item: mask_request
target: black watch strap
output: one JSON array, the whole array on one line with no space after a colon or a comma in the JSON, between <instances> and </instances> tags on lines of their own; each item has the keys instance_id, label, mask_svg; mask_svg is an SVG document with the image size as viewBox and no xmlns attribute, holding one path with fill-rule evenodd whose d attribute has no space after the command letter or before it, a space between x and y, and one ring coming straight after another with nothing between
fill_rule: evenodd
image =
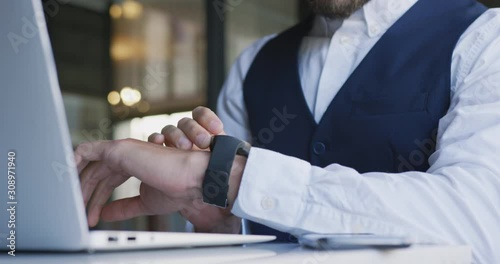
<instances>
[{"instance_id":1,"label":"black watch strap","mask_svg":"<svg viewBox=\"0 0 500 264\"><path fill-rule=\"evenodd\" d=\"M248 156L250 149L250 144L246 142L230 136L222 135L212 137L212 141L210 146L211 152L211 157L205 175L202 186L203 202L223 208L227 208L227 195L229 188L229 178L232 166L236 155Z\"/></svg>"}]
</instances>

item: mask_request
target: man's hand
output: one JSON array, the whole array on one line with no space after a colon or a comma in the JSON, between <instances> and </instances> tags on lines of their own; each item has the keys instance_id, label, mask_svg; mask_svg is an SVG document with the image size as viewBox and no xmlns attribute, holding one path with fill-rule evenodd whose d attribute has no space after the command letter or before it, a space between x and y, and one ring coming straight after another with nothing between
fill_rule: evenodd
<instances>
[{"instance_id":1,"label":"man's hand","mask_svg":"<svg viewBox=\"0 0 500 264\"><path fill-rule=\"evenodd\" d=\"M208 108L200 106L194 109L192 113L193 118L183 118L178 122L177 126L169 125L165 126L160 133L154 133L149 136L148 141L158 144L164 144L168 147L173 147L184 150L199 149L206 149L209 147L211 138L214 135L225 135L222 122L213 111Z\"/></svg>"},{"instance_id":2,"label":"man's hand","mask_svg":"<svg viewBox=\"0 0 500 264\"><path fill-rule=\"evenodd\" d=\"M100 141L85 143L78 146L75 152L75 157L80 178L83 197L88 213L88 221L90 226L95 226L101 218L107 221L123 220L142 215L167 214L180 211L193 217L198 216L199 221L199 226L204 229L213 229L220 209L201 203L201 186L209 158L209 153L202 151L185 151L131 139L113 141ZM133 175L141 181L140 195L134 197L118 200L105 205L113 190ZM236 161L231 174L229 200L234 202L239 184L244 163ZM209 214L204 218L199 216L204 210Z\"/></svg>"},{"instance_id":3,"label":"man's hand","mask_svg":"<svg viewBox=\"0 0 500 264\"><path fill-rule=\"evenodd\" d=\"M213 111L208 108L200 106L194 109L192 113L193 118L184 118L179 121L177 127L170 125L165 126L160 133L154 133L149 136L148 141L157 144L187 150L208 150L212 135L224 135L223 126L222 122ZM181 210L181 214L195 226L196 231L206 232L233 233L239 232L241 228L241 219L231 214L229 209L219 209L215 212L212 207L207 207L202 209L200 214L194 215L186 210ZM205 225L207 216L219 224L210 226ZM240 164L246 161L242 158L237 156L237 163L233 166L241 166ZM240 171L244 170L242 168L232 168Z\"/></svg>"}]
</instances>

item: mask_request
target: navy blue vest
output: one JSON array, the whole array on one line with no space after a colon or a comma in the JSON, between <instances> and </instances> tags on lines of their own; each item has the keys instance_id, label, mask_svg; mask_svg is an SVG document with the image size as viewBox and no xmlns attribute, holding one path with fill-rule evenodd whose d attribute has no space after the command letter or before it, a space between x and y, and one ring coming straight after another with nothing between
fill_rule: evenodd
<instances>
[{"instance_id":1,"label":"navy blue vest","mask_svg":"<svg viewBox=\"0 0 500 264\"><path fill-rule=\"evenodd\" d=\"M254 145L309 161L313 165L323 167L335 163L352 168L361 173L370 172L383 172L394 173L408 171L425 171L429 168L428 157L435 151L435 138L439 119L445 115L450 103L451 57L456 44L462 34L487 8L473 0L420 0L387 31L367 55L336 95L318 125L314 120L303 95L298 69L298 53L302 38L311 30L312 18L280 34L264 45L255 58L244 81L244 98ZM290 241L290 236L256 223L250 223L250 231L255 234L272 234L278 236L278 241Z\"/></svg>"}]
</instances>

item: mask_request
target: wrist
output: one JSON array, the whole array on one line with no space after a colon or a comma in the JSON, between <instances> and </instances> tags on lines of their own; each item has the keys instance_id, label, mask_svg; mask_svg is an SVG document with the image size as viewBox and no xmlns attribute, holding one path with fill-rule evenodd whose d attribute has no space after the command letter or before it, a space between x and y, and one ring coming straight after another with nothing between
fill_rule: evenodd
<instances>
[{"instance_id":1,"label":"wrist","mask_svg":"<svg viewBox=\"0 0 500 264\"><path fill-rule=\"evenodd\" d=\"M239 188L241 183L241 181L246 164L247 160L247 158L242 156L236 156L232 166L231 173L229 179L228 201L229 205L229 209L232 209L232 207L238 195Z\"/></svg>"},{"instance_id":2,"label":"wrist","mask_svg":"<svg viewBox=\"0 0 500 264\"><path fill-rule=\"evenodd\" d=\"M189 189L195 189L199 190L199 196L201 196L203 188L202 186L209 160L210 160L210 152L206 151L193 151L188 153L188 161L186 167L191 168L190 172L192 172L188 176L189 181L187 183ZM229 212L237 197L242 177L246 164L247 158L239 155L235 157L229 178L228 200L229 206Z\"/></svg>"},{"instance_id":3,"label":"wrist","mask_svg":"<svg viewBox=\"0 0 500 264\"><path fill-rule=\"evenodd\" d=\"M233 173L236 179L230 180L233 166L238 155L248 157L251 146L249 143L227 135L218 135L212 137L210 147L211 155L203 182L203 191L202 196L203 202L220 208L227 208L230 202L228 197L230 185L232 182L231 190L232 200L236 199L237 191L244 166L241 160L236 162L237 165Z\"/></svg>"},{"instance_id":4,"label":"wrist","mask_svg":"<svg viewBox=\"0 0 500 264\"><path fill-rule=\"evenodd\" d=\"M189 188L195 189L199 190L199 198L202 194L202 185L205 174L210 158L210 152L204 151L187 151L187 164L186 168L190 168L188 177L189 179L188 183Z\"/></svg>"},{"instance_id":5,"label":"wrist","mask_svg":"<svg viewBox=\"0 0 500 264\"><path fill-rule=\"evenodd\" d=\"M186 153L186 161L185 168L189 168L187 178L188 189L196 190L196 195L190 197L191 199L180 213L193 224L196 232L221 233L239 233L241 229L241 219L231 213L232 207L237 196L242 176L246 163L246 157L236 156L232 166L229 179L228 202L228 207L224 208L219 208L202 202L202 186L203 182L210 158L211 153L207 151L191 151Z\"/></svg>"}]
</instances>

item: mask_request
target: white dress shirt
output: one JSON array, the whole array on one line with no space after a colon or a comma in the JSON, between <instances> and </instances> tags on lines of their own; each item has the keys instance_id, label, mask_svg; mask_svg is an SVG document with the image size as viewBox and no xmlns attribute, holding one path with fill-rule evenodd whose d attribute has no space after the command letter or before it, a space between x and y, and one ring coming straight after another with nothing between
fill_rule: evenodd
<instances>
[{"instance_id":1,"label":"white dress shirt","mask_svg":"<svg viewBox=\"0 0 500 264\"><path fill-rule=\"evenodd\" d=\"M430 169L426 172L409 172L393 174L376 172L360 174L353 169L335 163L323 168L312 166L306 161L264 149L252 148L232 212L237 215L295 235L311 232L324 233L369 233L410 236L418 243L467 244L473 248L474 263L500 263L500 9L491 9L474 22L461 37L454 51L451 69L451 104L448 112L439 122L436 151L429 159ZM318 16L309 35L305 37L300 48L299 69L303 91L310 110L316 121L320 120L335 95L364 57L387 30L414 4L417 0L372 0L346 20L330 20ZM242 139L251 140L242 89L244 79L254 58L262 46L274 36L268 36L258 41L244 51L233 66L218 101L218 113L224 124L226 133Z\"/></svg>"}]
</instances>

